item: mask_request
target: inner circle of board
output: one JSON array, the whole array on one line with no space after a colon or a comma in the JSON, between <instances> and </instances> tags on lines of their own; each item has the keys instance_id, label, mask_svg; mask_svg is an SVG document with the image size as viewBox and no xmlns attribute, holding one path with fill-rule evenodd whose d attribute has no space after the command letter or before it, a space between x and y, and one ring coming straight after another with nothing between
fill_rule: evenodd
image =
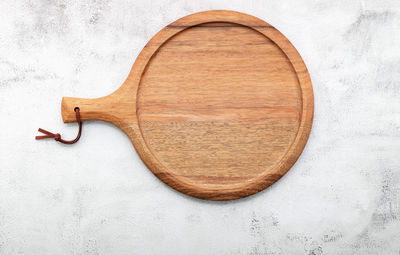
<instances>
[{"instance_id":1,"label":"inner circle of board","mask_svg":"<svg viewBox=\"0 0 400 255\"><path fill-rule=\"evenodd\" d=\"M137 59L129 77L136 85L136 105L135 114L137 121L132 123L134 135L131 139L142 160L157 177L173 188L188 195L203 199L218 200L228 200L241 198L258 192L273 184L287 172L300 155L306 143L311 129L313 113L313 98L311 82L308 72L299 54L290 42L276 29L260 19L241 13L229 11L208 11L187 16L167 26L151 39Z\"/></svg>"}]
</instances>

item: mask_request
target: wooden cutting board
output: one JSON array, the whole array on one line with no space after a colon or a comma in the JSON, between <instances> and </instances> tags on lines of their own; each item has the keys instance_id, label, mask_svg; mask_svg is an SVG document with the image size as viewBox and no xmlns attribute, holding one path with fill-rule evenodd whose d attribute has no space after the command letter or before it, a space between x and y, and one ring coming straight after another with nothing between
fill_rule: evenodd
<instances>
[{"instance_id":1,"label":"wooden cutting board","mask_svg":"<svg viewBox=\"0 0 400 255\"><path fill-rule=\"evenodd\" d=\"M290 169L302 152L310 133L313 116L313 93L310 77L301 57L292 44L276 29L262 20L242 13L230 11L208 11L187 16L176 21L164 28L149 41L136 60L128 77L120 88L109 96L96 99L82 99L66 97L62 99L62 115L64 122L75 122L74 107L79 107L82 120L100 120L112 123L124 131L130 139L144 163L158 178L173 188L190 196L212 200L228 200L241 198L259 192L274 183Z\"/></svg>"}]
</instances>

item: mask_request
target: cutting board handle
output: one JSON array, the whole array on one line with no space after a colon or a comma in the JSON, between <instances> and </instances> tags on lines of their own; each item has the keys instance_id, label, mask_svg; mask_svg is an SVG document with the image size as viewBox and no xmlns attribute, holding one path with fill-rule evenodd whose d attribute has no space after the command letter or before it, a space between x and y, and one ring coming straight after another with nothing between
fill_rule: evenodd
<instances>
[{"instance_id":1,"label":"cutting board handle","mask_svg":"<svg viewBox=\"0 0 400 255\"><path fill-rule=\"evenodd\" d=\"M69 97L62 97L61 108L62 118L65 123L76 122L75 112L74 110L77 106L80 110L81 118L82 121L89 120L95 120L106 121L118 125L122 119L125 121L135 120L135 103L134 105L135 100L126 100L126 96L130 95L126 93L125 86L124 86L111 94L102 98L89 99Z\"/></svg>"},{"instance_id":2,"label":"cutting board handle","mask_svg":"<svg viewBox=\"0 0 400 255\"><path fill-rule=\"evenodd\" d=\"M65 123L74 122L76 121L74 110L77 107L79 107L81 114L81 121L88 120L92 120L99 119L101 116L100 112L105 111L109 106L106 101L109 101L104 98L88 99L81 98L67 97L63 97L62 100L61 106L62 118Z\"/></svg>"}]
</instances>

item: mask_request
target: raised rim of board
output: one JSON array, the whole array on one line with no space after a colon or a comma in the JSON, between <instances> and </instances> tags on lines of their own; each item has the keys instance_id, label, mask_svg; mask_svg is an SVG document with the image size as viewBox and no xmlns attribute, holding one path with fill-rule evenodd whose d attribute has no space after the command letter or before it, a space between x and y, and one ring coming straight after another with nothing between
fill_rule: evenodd
<instances>
[{"instance_id":1,"label":"raised rim of board","mask_svg":"<svg viewBox=\"0 0 400 255\"><path fill-rule=\"evenodd\" d=\"M283 176L293 165L297 160L304 148L309 136L313 120L313 113L314 107L312 86L310 77L306 67L300 55L295 48L284 35L272 26L264 21L253 16L235 11L215 10L192 14L184 17L174 22L167 26L154 36L146 45L137 58L125 83L135 83L136 92L134 100L138 100L137 93L139 89L141 77L148 63L158 48L162 46L168 39L185 29L201 24L213 22L226 22L239 24L254 29L273 41L285 54L288 58L297 74L302 97L302 110L301 119L297 135L292 144L280 161L264 173L244 183L236 184L225 188L199 187L196 184L192 183L168 170L163 164L158 161L156 156L152 154L151 150L147 147L146 142L143 138L139 122L134 120L132 130L127 130L122 126L125 133L133 134L130 138L142 160L149 169L161 180L171 187L187 195L202 199L215 200L230 200L237 199L251 195L261 191L273 184ZM136 107L135 107L134 117L138 121Z\"/></svg>"}]
</instances>

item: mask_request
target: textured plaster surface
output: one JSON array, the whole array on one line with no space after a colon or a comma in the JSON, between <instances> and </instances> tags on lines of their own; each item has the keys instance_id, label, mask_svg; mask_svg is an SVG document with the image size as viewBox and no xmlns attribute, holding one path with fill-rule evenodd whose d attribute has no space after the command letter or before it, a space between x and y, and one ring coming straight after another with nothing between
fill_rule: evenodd
<instances>
[{"instance_id":1,"label":"textured plaster surface","mask_svg":"<svg viewBox=\"0 0 400 255\"><path fill-rule=\"evenodd\" d=\"M0 254L389 254L400 254L400 1L368 1L227 1L151 1L147 0L129 1L61 1L18 1L0 1ZM84 124L84 134L78 145L66 146L50 141L37 142L33 138L38 127L60 132L68 138L75 136L76 124L62 124L60 102L62 95L93 98L109 94L122 84L139 52L150 38L170 22L191 13L211 9L229 9L249 13L267 21L284 33L300 52L311 74L315 97L315 119L310 139L303 154L289 173L270 188L249 198L228 202L211 202L190 198L169 188L151 174L138 157L128 138L118 128L103 122L89 122Z\"/></svg>"}]
</instances>

